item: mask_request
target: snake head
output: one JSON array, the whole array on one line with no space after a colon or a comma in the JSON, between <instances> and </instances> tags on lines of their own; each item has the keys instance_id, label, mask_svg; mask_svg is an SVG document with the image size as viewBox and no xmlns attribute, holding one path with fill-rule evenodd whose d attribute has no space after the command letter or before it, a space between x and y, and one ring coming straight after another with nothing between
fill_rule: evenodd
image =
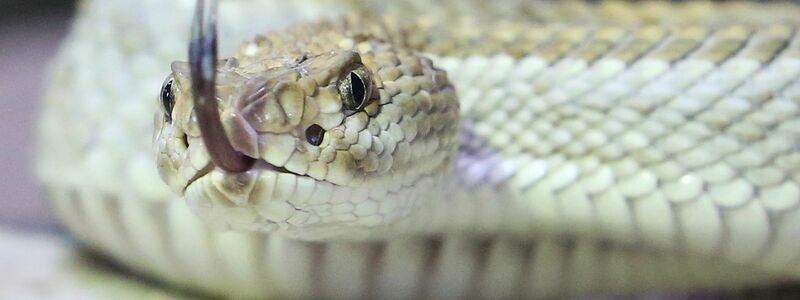
<instances>
[{"instance_id":1,"label":"snake head","mask_svg":"<svg viewBox=\"0 0 800 300\"><path fill-rule=\"evenodd\" d=\"M266 36L247 43L231 58L214 61L213 100L216 105L214 121L221 123L222 133L209 133L199 116L197 78L193 64L177 62L162 89L160 102L163 110L157 114L155 140L158 151L158 168L162 178L176 192L182 194L191 209L207 223L215 227L286 233L295 237L316 238L352 232L348 227L371 228L392 223L413 211L447 173L456 149L459 110L454 91L445 74L428 59L380 40L352 34L328 24L308 24L291 31ZM221 166L211 150L224 143L250 164L237 171ZM287 40L286 34L297 36Z\"/></svg>"}]
</instances>

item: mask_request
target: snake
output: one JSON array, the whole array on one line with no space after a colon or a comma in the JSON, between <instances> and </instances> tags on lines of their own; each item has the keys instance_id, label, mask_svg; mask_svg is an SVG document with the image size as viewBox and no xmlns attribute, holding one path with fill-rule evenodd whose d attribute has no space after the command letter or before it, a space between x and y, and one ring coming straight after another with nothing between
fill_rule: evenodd
<instances>
[{"instance_id":1,"label":"snake","mask_svg":"<svg viewBox=\"0 0 800 300\"><path fill-rule=\"evenodd\" d=\"M315 1L281 4L265 1L222 1L197 1L83 2L71 33L53 65L40 123L37 169L56 214L79 241L136 274L204 295L237 298L479 298L552 298L754 288L792 283L800 276L800 66L799 6L791 3L755 2L527 2L427 2Z\"/></svg>"}]
</instances>

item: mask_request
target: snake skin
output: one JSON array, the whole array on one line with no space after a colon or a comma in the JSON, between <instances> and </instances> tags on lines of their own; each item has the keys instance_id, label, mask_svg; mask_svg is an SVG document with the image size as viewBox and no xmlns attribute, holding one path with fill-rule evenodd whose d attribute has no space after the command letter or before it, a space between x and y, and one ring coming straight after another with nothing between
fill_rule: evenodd
<instances>
[{"instance_id":1,"label":"snake skin","mask_svg":"<svg viewBox=\"0 0 800 300\"><path fill-rule=\"evenodd\" d=\"M597 5L511 2L496 9L474 3L450 10L415 4L377 4L355 8L367 14L373 9L419 16L402 40L431 59L432 65L446 71L458 94L462 129L451 197L431 202L397 220L390 240L342 241L342 231L336 233L338 241L298 241L283 234L212 231L158 180L149 139L157 89L172 60L182 60L191 2L85 2L80 17L56 64L41 125L40 174L51 193L54 209L76 237L134 270L179 286L218 295L251 297L344 298L539 298L715 288L735 289L791 281L800 274L800 261L795 240L800 233L800 118L800 39L795 32L799 9L789 4L629 3L608 2ZM241 42L260 26L245 21L263 19L269 3L223 2L221 10L222 41ZM300 11L295 19L309 19L347 9L345 4L322 1L316 13L292 6L282 12ZM271 208L263 216L294 224ZM330 214L348 215L357 207L335 209L331 204ZM409 20L387 17L386 23L398 28ZM504 20L486 26L483 18ZM287 230L278 226L259 230Z\"/></svg>"}]
</instances>

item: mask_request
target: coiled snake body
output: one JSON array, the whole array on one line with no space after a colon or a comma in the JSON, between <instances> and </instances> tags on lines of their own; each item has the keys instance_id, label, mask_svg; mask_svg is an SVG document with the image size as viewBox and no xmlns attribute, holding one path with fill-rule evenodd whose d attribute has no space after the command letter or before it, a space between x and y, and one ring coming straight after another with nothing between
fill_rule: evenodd
<instances>
[{"instance_id":1,"label":"coiled snake body","mask_svg":"<svg viewBox=\"0 0 800 300\"><path fill-rule=\"evenodd\" d=\"M800 39L795 31L800 9L789 4L741 3L636 4L510 3L491 8L478 2L462 4L476 13L471 17L445 9L446 4L355 6L358 11L329 21L303 23L250 40L216 68L216 97L225 136L215 136L209 143L224 143L256 162L241 172L228 172L212 164L192 100L194 95L190 64L176 62L162 89L155 125L156 164L145 138L152 125L154 82L170 70L159 62L177 58L157 44L165 39L150 37L164 28L110 27L93 38L116 39L129 32L112 50L82 40L105 4L88 3L56 68L43 119L40 173L51 191L55 211L80 239L136 271L175 284L213 294L254 297L345 298L529 298L759 286L791 281L800 275L800 120ZM267 12L254 9L258 3L221 3L222 41L244 32L223 27L227 21L241 26ZM135 22L134 11L109 23ZM155 165L176 194L169 193L157 176ZM333 13L351 4L326 3ZM172 4L188 15L191 4ZM207 225L235 229L231 231L210 230ZM138 80L149 85L125 86Z\"/></svg>"}]
</instances>

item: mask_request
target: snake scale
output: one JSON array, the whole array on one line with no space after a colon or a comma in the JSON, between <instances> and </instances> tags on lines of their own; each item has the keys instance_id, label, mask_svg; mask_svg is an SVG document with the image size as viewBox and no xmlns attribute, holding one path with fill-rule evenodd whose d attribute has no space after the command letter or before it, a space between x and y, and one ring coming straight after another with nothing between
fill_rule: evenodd
<instances>
[{"instance_id":1,"label":"snake scale","mask_svg":"<svg viewBox=\"0 0 800 300\"><path fill-rule=\"evenodd\" d=\"M54 65L40 126L39 173L50 193L54 210L76 238L137 273L209 295L256 298L542 298L755 287L791 282L800 276L800 93L800 8L790 3L708 2L543 2L509 1L491 5L482 1L382 3L363 1L312 1L293 3L262 1L221 1L219 9L221 59L213 70L219 114L212 113L225 133L206 140L193 100L204 89L191 80L209 76L185 62L193 4L188 1L119 1L83 1L75 25ZM231 146L248 164L234 172L224 171L208 152L218 144ZM160 81L171 72L156 102Z\"/></svg>"}]
</instances>

